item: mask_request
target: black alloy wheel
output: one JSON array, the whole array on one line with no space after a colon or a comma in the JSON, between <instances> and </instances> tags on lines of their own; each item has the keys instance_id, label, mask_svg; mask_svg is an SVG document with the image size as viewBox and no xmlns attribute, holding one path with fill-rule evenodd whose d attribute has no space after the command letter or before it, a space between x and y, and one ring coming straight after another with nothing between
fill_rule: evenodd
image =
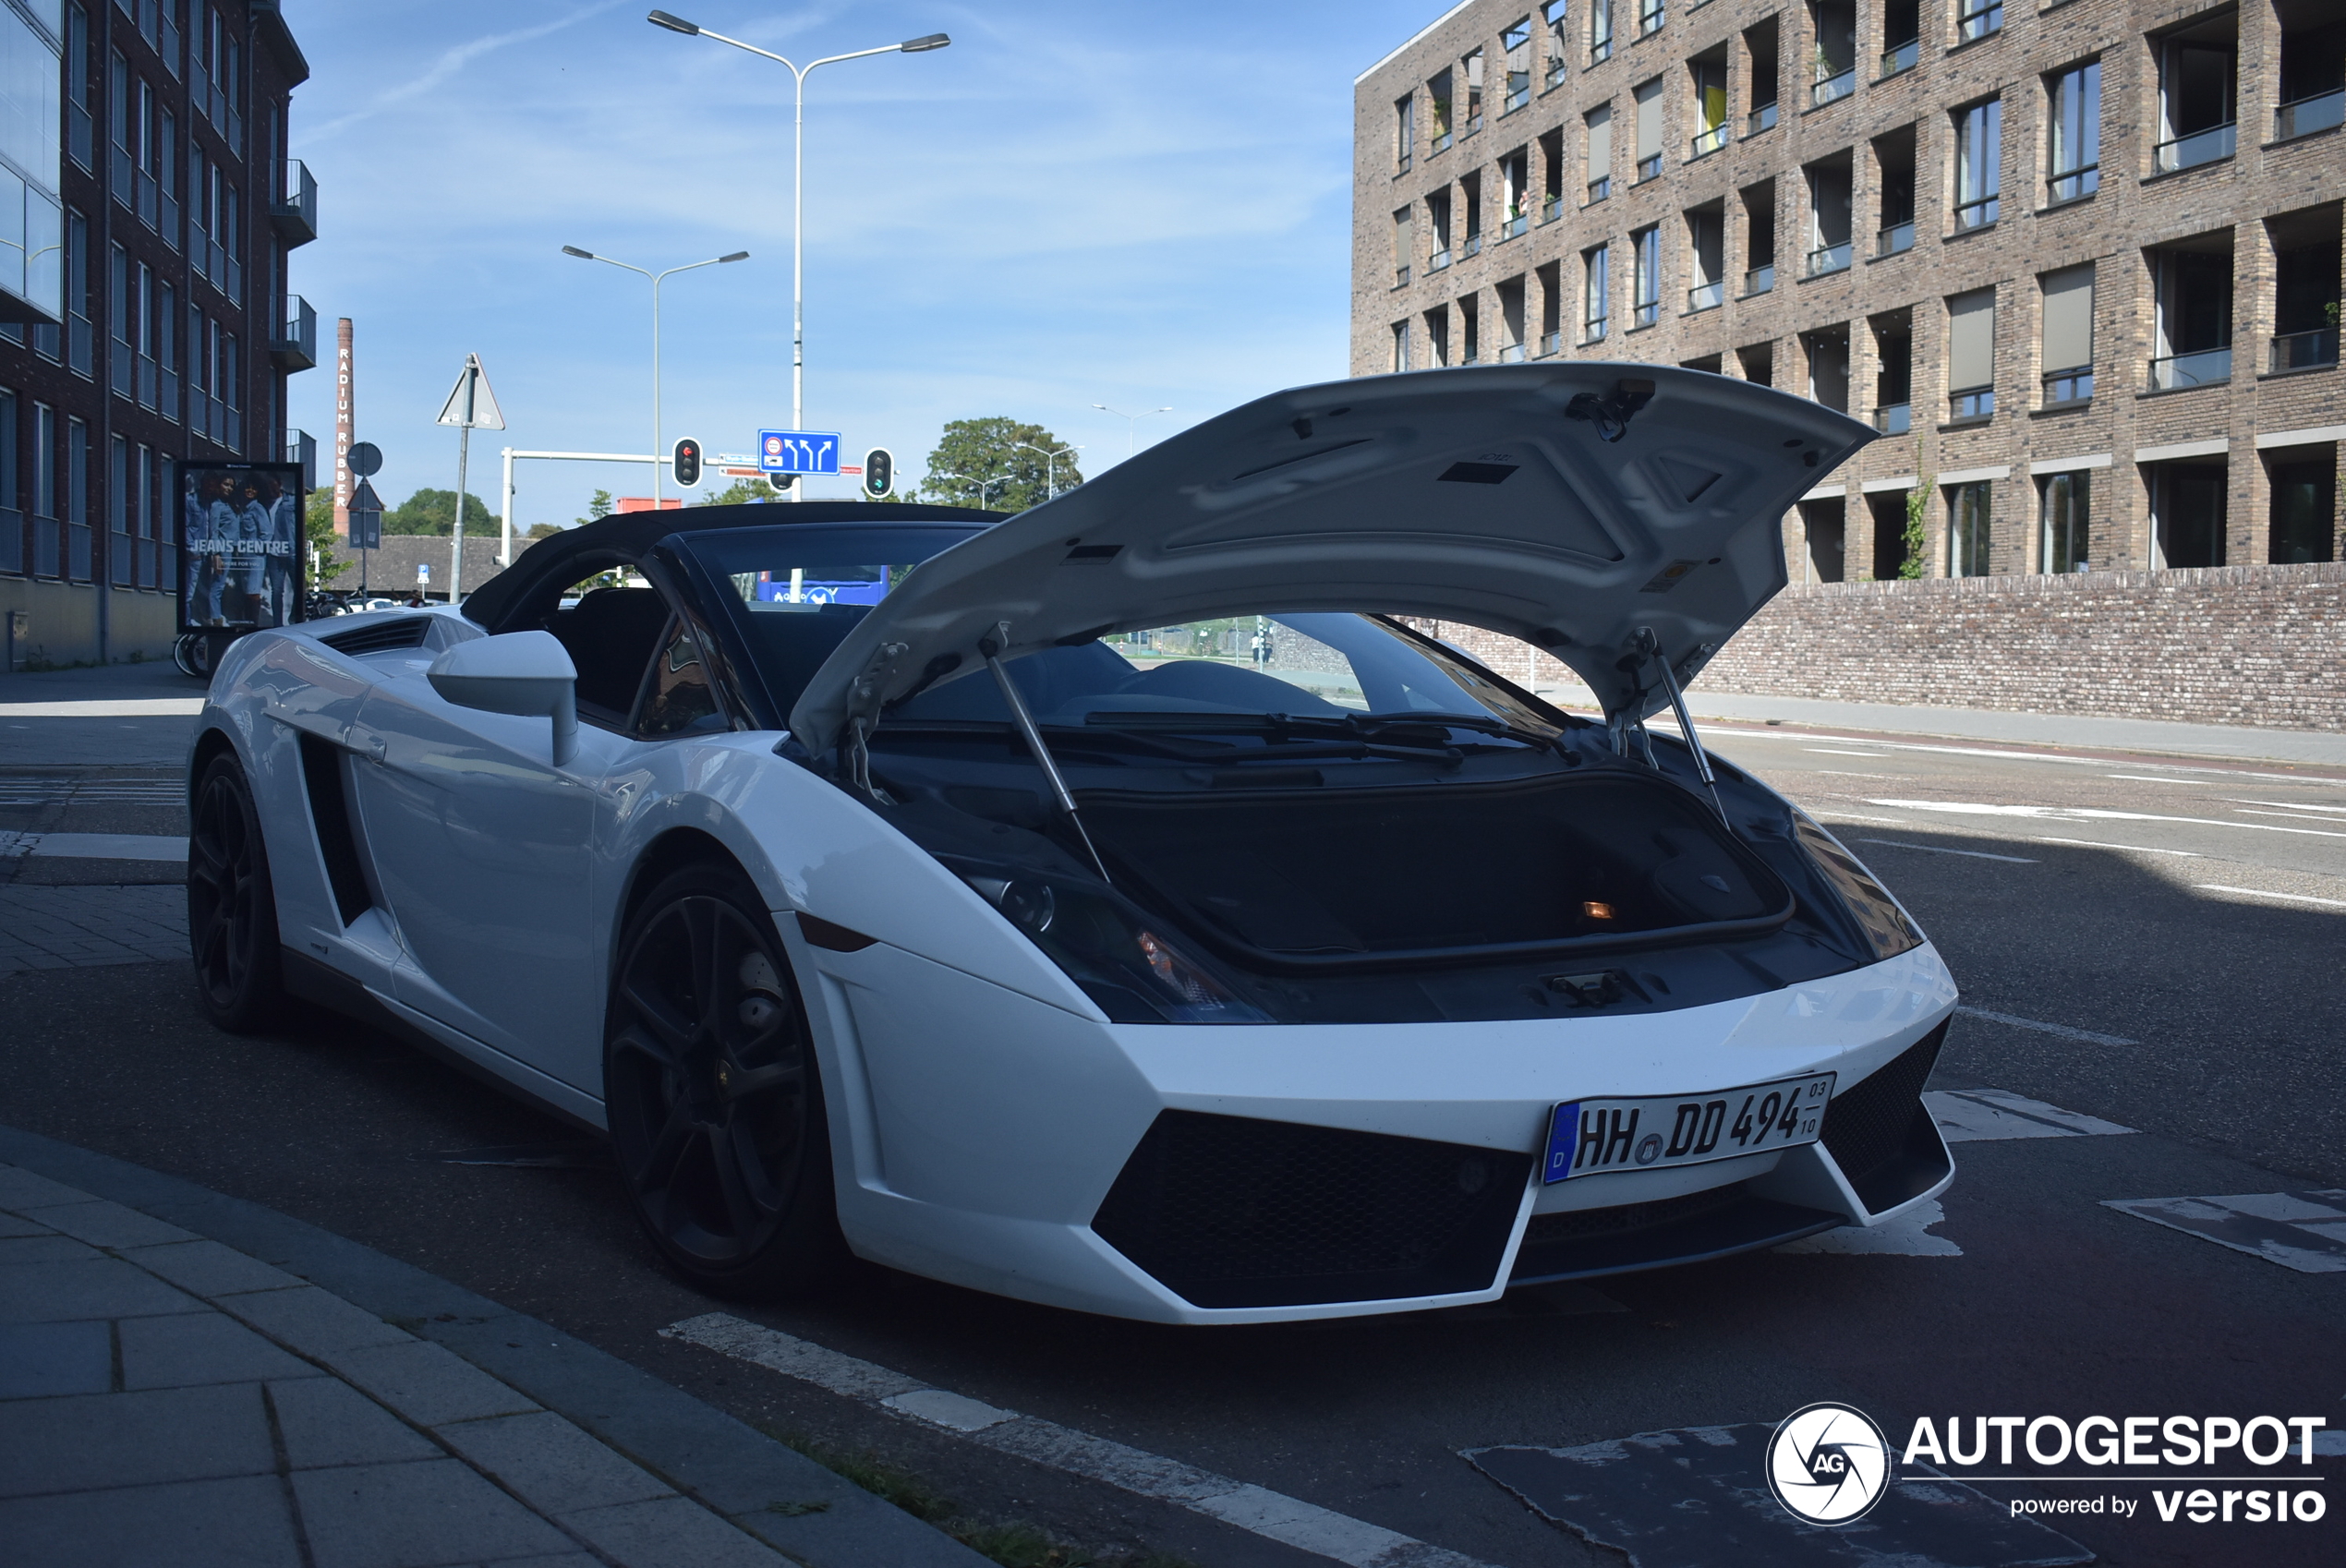
<instances>
[{"instance_id":1,"label":"black alloy wheel","mask_svg":"<svg viewBox=\"0 0 2346 1568\"><path fill-rule=\"evenodd\" d=\"M671 1265L706 1290L731 1295L770 1295L815 1288L834 1279L848 1255L837 1221L824 1099L804 1007L769 913L744 877L728 866L688 865L659 882L627 923L609 1010L605 1051L606 1111L615 1153L635 1211L655 1246Z\"/></svg>"},{"instance_id":2,"label":"black alloy wheel","mask_svg":"<svg viewBox=\"0 0 2346 1568\"><path fill-rule=\"evenodd\" d=\"M278 931L272 888L258 814L245 773L233 754L223 753L204 768L192 797L187 877L187 917L200 1003L211 1022L238 1034L259 1031L275 1019L284 1002Z\"/></svg>"}]
</instances>

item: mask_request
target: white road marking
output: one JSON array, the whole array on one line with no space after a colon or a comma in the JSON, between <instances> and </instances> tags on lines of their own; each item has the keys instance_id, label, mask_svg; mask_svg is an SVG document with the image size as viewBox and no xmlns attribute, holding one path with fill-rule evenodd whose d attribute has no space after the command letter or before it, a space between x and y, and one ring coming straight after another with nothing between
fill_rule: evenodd
<instances>
[{"instance_id":1,"label":"white road marking","mask_svg":"<svg viewBox=\"0 0 2346 1568\"><path fill-rule=\"evenodd\" d=\"M1180 1506L1354 1568L1488 1568L1475 1560L1333 1511L1131 1447L923 1384L901 1373L722 1313L710 1313L675 1323L658 1332L796 1378L1005 1453Z\"/></svg>"},{"instance_id":2,"label":"white road marking","mask_svg":"<svg viewBox=\"0 0 2346 1568\"><path fill-rule=\"evenodd\" d=\"M1874 838L1859 838L1857 842L1901 848L1927 852L1982 859L2013 863L2031 864L2039 862L2032 859L1978 851L1971 851Z\"/></svg>"},{"instance_id":3,"label":"white road marking","mask_svg":"<svg viewBox=\"0 0 2346 1568\"><path fill-rule=\"evenodd\" d=\"M1820 754L1826 754L1874 758L1885 757L1887 753L1847 750L1810 746L1803 749Z\"/></svg>"},{"instance_id":4,"label":"white road marking","mask_svg":"<svg viewBox=\"0 0 2346 1568\"><path fill-rule=\"evenodd\" d=\"M2110 778L2132 781L2155 782L2198 787L2204 787L2204 780L2150 776L2111 774L2104 776Z\"/></svg>"},{"instance_id":5,"label":"white road marking","mask_svg":"<svg viewBox=\"0 0 2346 1568\"><path fill-rule=\"evenodd\" d=\"M1945 1221L1941 1203L1935 1200L1917 1205L1912 1212L1878 1227L1844 1226L1773 1248L1777 1253L1848 1255L1963 1257L1962 1248L1951 1239L1928 1234L1930 1228Z\"/></svg>"},{"instance_id":6,"label":"white road marking","mask_svg":"<svg viewBox=\"0 0 2346 1568\"><path fill-rule=\"evenodd\" d=\"M1991 1087L1962 1091L1925 1092L1921 1098L1947 1142L2104 1135L2131 1134L2134 1129Z\"/></svg>"},{"instance_id":7,"label":"white road marking","mask_svg":"<svg viewBox=\"0 0 2346 1568\"><path fill-rule=\"evenodd\" d=\"M2008 805L1976 802L1868 798L1868 803L1902 809L1958 814L2010 816L2058 821L2114 820L2171 822L2345 838L2346 832L2325 832L2317 829L2287 827L2265 823L2244 824L2226 819L2206 819L2090 808Z\"/></svg>"},{"instance_id":8,"label":"white road marking","mask_svg":"<svg viewBox=\"0 0 2346 1568\"><path fill-rule=\"evenodd\" d=\"M2226 801L2230 803L2250 806L2280 807L2299 812L2338 814L2346 813L2346 806L2336 807L2303 802L2284 802L2226 797Z\"/></svg>"},{"instance_id":9,"label":"white road marking","mask_svg":"<svg viewBox=\"0 0 2346 1568\"><path fill-rule=\"evenodd\" d=\"M1902 826L1913 826L1905 818L1887 818L1844 811L1832 807L1820 805L1817 810L1842 821L1851 821L1882 823Z\"/></svg>"},{"instance_id":10,"label":"white road marking","mask_svg":"<svg viewBox=\"0 0 2346 1568\"><path fill-rule=\"evenodd\" d=\"M0 836L0 855L27 854L37 856L161 862L184 861L188 857L187 837L118 834L18 833Z\"/></svg>"},{"instance_id":11,"label":"white road marking","mask_svg":"<svg viewBox=\"0 0 2346 1568\"><path fill-rule=\"evenodd\" d=\"M2297 903L2306 903L2330 908L2346 909L2346 900L2323 898L2315 896L2238 887L2222 885L2193 885L2196 889L2215 891L2257 899L2276 899Z\"/></svg>"},{"instance_id":12,"label":"white road marking","mask_svg":"<svg viewBox=\"0 0 2346 1568\"><path fill-rule=\"evenodd\" d=\"M1989 1021L2103 1045L2117 1046L2134 1046L2140 1042L2110 1034L2038 1020L1959 1004L1955 1009L1957 1013Z\"/></svg>"},{"instance_id":13,"label":"white road marking","mask_svg":"<svg viewBox=\"0 0 2346 1568\"><path fill-rule=\"evenodd\" d=\"M2110 1200L2102 1205L2305 1272L2346 1272L2346 1189L2260 1194Z\"/></svg>"},{"instance_id":14,"label":"white road marking","mask_svg":"<svg viewBox=\"0 0 2346 1568\"><path fill-rule=\"evenodd\" d=\"M2162 854L2190 858L2206 858L2197 852L2154 847L2126 845L2039 835L2035 837L2037 841Z\"/></svg>"},{"instance_id":15,"label":"white road marking","mask_svg":"<svg viewBox=\"0 0 2346 1568\"><path fill-rule=\"evenodd\" d=\"M1851 770L1825 769L1812 769L1811 772L1819 776L1864 778L1880 778L1899 777Z\"/></svg>"},{"instance_id":16,"label":"white road marking","mask_svg":"<svg viewBox=\"0 0 2346 1568\"><path fill-rule=\"evenodd\" d=\"M2241 814L2284 817L2290 820L2328 823L2346 826L2340 818L2316 815L2303 812L2288 812L2259 810L2252 808L2241 808Z\"/></svg>"}]
</instances>

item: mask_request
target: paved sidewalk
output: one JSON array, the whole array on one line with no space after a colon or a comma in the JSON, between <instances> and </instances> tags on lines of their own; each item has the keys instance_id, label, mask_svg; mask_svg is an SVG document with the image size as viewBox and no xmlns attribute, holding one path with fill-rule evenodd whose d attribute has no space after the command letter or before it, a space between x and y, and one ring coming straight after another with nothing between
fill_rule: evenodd
<instances>
[{"instance_id":1,"label":"paved sidewalk","mask_svg":"<svg viewBox=\"0 0 2346 1568\"><path fill-rule=\"evenodd\" d=\"M229 1564L322 1568L427 1568L460 1564L577 1568L780 1568L790 1561L858 1567L975 1568L985 1560L798 1455L665 1387L635 1404L659 1429L631 1454L552 1407L561 1393L526 1393L451 1349L307 1280L188 1229L14 1164L0 1164L0 1547L10 1568ZM28 1149L161 1191L201 1189L26 1134L0 1129L18 1158ZM595 1424L627 1418L606 1369L588 1365L566 1385ZM598 1357L551 1330L442 1285L442 1292L498 1313L494 1333ZM711 1418L679 1448L679 1401ZM202 1208L270 1214L213 1194ZM409 1323L464 1321L453 1311ZM366 1250L327 1236L344 1255Z\"/></svg>"},{"instance_id":2,"label":"paved sidewalk","mask_svg":"<svg viewBox=\"0 0 2346 1568\"><path fill-rule=\"evenodd\" d=\"M180 884L135 886L0 886L0 975L28 970L189 960L186 888Z\"/></svg>"}]
</instances>

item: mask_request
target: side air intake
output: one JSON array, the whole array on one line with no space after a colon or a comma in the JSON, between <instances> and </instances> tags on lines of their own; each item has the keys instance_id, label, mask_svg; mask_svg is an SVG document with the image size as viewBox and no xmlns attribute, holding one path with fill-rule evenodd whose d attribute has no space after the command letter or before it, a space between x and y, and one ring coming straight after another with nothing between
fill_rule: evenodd
<instances>
[{"instance_id":1,"label":"side air intake","mask_svg":"<svg viewBox=\"0 0 2346 1568\"><path fill-rule=\"evenodd\" d=\"M429 631L432 618L427 614L399 617L321 636L319 640L347 657L357 657L372 654L422 646Z\"/></svg>"},{"instance_id":2,"label":"side air intake","mask_svg":"<svg viewBox=\"0 0 2346 1568\"><path fill-rule=\"evenodd\" d=\"M326 741L306 733L298 737L302 768L313 826L341 922L345 928L372 904L351 821L340 750Z\"/></svg>"}]
</instances>

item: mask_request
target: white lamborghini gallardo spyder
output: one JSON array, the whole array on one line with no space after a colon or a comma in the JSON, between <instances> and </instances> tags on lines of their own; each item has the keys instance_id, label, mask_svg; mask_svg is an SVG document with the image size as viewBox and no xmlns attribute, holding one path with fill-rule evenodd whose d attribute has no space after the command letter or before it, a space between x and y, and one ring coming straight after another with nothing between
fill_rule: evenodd
<instances>
[{"instance_id":1,"label":"white lamborghini gallardo spyder","mask_svg":"<svg viewBox=\"0 0 2346 1568\"><path fill-rule=\"evenodd\" d=\"M538 543L455 611L392 611L249 634L222 658L191 754L190 918L202 1007L224 1028L256 1029L288 994L395 1031L608 1137L650 1244L705 1289L782 1291L822 1278L850 1255L994 1293L1129 1318L1205 1324L1397 1311L1490 1300L1513 1286L1708 1259L1891 1217L1942 1190L1953 1163L1919 1097L1956 998L1948 970L1895 900L1819 825L1738 768L1644 726L1786 580L1779 518L1869 435L1816 403L1698 371L1578 363L1395 375L1282 392L1208 421L1024 513L828 502L621 515ZM1410 621L1485 627L1546 649L1588 682L1607 717L1574 718Z\"/></svg>"}]
</instances>

